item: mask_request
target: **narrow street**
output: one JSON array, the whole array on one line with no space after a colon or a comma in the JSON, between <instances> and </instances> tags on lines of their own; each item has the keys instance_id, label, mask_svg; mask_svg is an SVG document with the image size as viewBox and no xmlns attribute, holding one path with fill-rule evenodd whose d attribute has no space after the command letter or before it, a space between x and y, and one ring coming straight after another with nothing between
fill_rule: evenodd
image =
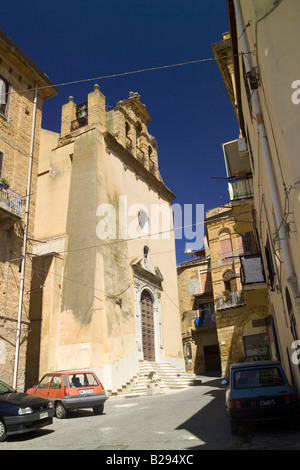
<instances>
[{"instance_id":1,"label":"narrow street","mask_svg":"<svg viewBox=\"0 0 300 470\"><path fill-rule=\"evenodd\" d=\"M183 455L193 454L200 450L300 450L300 430L289 424L281 424L246 426L239 436L231 436L229 421L224 408L224 390L218 377L203 377L201 385L190 387L184 390L156 395L125 398L110 398L105 407L105 414L96 417L90 409L70 413L65 420L54 419L53 424L47 428L23 435L9 437L7 441L0 444L0 450L95 450L112 451L111 455L118 455L118 451L183 451ZM131 455L140 455L136 452Z\"/></svg>"}]
</instances>

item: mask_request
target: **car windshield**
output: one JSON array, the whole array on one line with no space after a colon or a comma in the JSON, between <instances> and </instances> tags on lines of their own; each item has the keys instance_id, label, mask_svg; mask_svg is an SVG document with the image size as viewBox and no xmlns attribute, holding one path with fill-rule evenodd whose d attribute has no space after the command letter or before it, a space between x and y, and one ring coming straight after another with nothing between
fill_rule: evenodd
<instances>
[{"instance_id":1,"label":"car windshield","mask_svg":"<svg viewBox=\"0 0 300 470\"><path fill-rule=\"evenodd\" d=\"M15 392L15 390L6 384L4 382L0 381L0 395L3 394L8 393Z\"/></svg>"},{"instance_id":2,"label":"car windshield","mask_svg":"<svg viewBox=\"0 0 300 470\"><path fill-rule=\"evenodd\" d=\"M235 389L257 388L264 387L277 386L284 385L284 380L281 373L280 369L276 367L261 368L241 370L234 372L234 385Z\"/></svg>"}]
</instances>

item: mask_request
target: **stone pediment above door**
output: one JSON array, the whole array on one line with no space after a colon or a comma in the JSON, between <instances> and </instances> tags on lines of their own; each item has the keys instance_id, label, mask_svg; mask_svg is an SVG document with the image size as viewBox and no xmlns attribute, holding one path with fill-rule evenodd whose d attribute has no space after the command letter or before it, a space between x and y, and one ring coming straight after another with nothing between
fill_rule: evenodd
<instances>
[{"instance_id":1,"label":"stone pediment above door","mask_svg":"<svg viewBox=\"0 0 300 470\"><path fill-rule=\"evenodd\" d=\"M142 266L142 259L140 259L140 260L133 264L132 263L132 267L135 278L145 282L147 284L149 284L161 290L162 290L162 283L164 279L158 267L155 267L153 272L146 269Z\"/></svg>"}]
</instances>

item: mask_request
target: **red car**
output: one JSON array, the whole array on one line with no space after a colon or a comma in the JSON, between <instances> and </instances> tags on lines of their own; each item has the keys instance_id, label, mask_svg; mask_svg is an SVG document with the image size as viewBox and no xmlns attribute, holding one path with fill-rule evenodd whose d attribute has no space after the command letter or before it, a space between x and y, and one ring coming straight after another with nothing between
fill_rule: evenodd
<instances>
[{"instance_id":1,"label":"red car","mask_svg":"<svg viewBox=\"0 0 300 470\"><path fill-rule=\"evenodd\" d=\"M60 371L48 373L42 378L38 384L27 390L27 394L36 395L46 398L52 401L54 405L56 417L60 419L65 418L69 409L93 408L95 414L102 414L104 409L104 403L107 399L106 393L101 383L93 371L73 370L67 371Z\"/></svg>"}]
</instances>

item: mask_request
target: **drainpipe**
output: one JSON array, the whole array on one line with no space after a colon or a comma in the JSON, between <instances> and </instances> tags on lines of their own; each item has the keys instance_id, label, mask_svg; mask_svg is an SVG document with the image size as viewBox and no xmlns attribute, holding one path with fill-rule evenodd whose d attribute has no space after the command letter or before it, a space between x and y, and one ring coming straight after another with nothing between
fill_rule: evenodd
<instances>
[{"instance_id":1,"label":"drainpipe","mask_svg":"<svg viewBox=\"0 0 300 470\"><path fill-rule=\"evenodd\" d=\"M26 261L27 243L28 237L29 215L32 172L33 156L34 144L35 132L36 120L37 100L37 96L38 88L36 83L35 87L35 91L33 107L33 116L29 160L28 181L27 185L26 204L25 215L23 244L22 255L21 272L20 281L19 304L18 314L17 333L16 341L15 362L14 370L13 387L15 390L17 387L17 383L18 365L19 357L20 341L21 331L22 309L24 289L25 269Z\"/></svg>"},{"instance_id":2,"label":"drainpipe","mask_svg":"<svg viewBox=\"0 0 300 470\"><path fill-rule=\"evenodd\" d=\"M288 245L287 240L287 236L283 220L283 216L273 171L271 154L268 139L265 128L263 117L261 110L259 95L257 89L254 89L252 96L254 112L258 126L258 130L261 142L265 165L268 177L270 189L279 236L288 280L295 296L299 294L297 280L293 267ZM242 52L245 58L245 64L246 72L251 72L252 70L249 57L250 52L249 51L245 34L243 33L244 29L239 0L233 0L238 28L240 33L240 39L242 43Z\"/></svg>"}]
</instances>

